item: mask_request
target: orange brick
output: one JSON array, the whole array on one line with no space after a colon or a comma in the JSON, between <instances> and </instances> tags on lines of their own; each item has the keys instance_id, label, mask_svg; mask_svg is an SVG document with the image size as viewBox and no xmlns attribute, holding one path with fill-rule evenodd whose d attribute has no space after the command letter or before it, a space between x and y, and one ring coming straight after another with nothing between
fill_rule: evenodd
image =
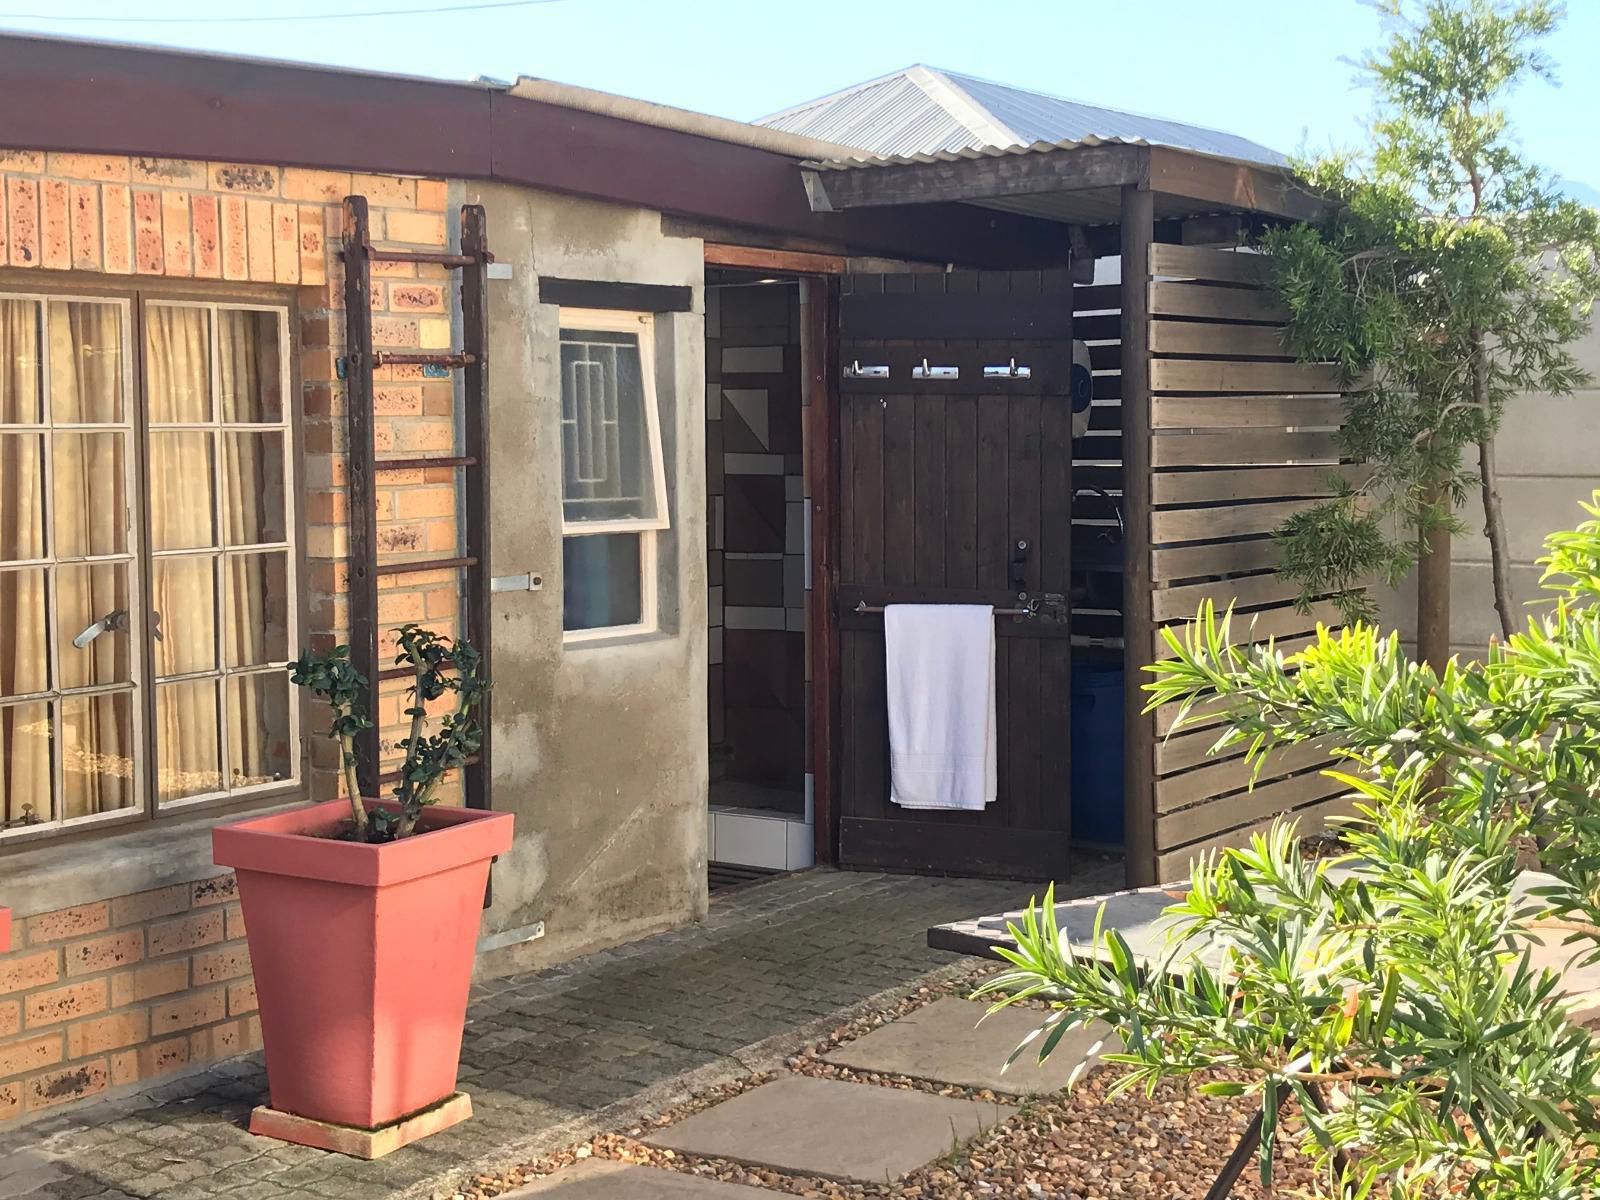
<instances>
[{"instance_id":1,"label":"orange brick","mask_svg":"<svg viewBox=\"0 0 1600 1200\"><path fill-rule=\"evenodd\" d=\"M133 271L132 204L131 191L127 186L107 184L100 189L102 220L104 268L108 273L129 274Z\"/></svg>"},{"instance_id":2,"label":"orange brick","mask_svg":"<svg viewBox=\"0 0 1600 1200\"><path fill-rule=\"evenodd\" d=\"M351 179L351 193L368 197L369 204L375 207L414 207L416 203L415 180L392 176L355 174Z\"/></svg>"},{"instance_id":3,"label":"orange brick","mask_svg":"<svg viewBox=\"0 0 1600 1200\"><path fill-rule=\"evenodd\" d=\"M397 624L420 621L424 618L426 609L425 600L419 593L392 593L380 596L378 603L378 618L381 623Z\"/></svg>"},{"instance_id":4,"label":"orange brick","mask_svg":"<svg viewBox=\"0 0 1600 1200\"><path fill-rule=\"evenodd\" d=\"M111 1002L113 1007L120 1008L142 1001L183 991L189 986L189 961L185 959L175 959L156 963L119 973L111 977Z\"/></svg>"},{"instance_id":5,"label":"orange brick","mask_svg":"<svg viewBox=\"0 0 1600 1200\"><path fill-rule=\"evenodd\" d=\"M187 277L194 273L193 240L191 230L190 198L188 193L177 191L161 192L163 245L166 273L170 276Z\"/></svg>"},{"instance_id":6,"label":"orange brick","mask_svg":"<svg viewBox=\"0 0 1600 1200\"><path fill-rule=\"evenodd\" d=\"M144 931L135 929L70 944L65 951L66 974L71 977L112 970L139 962L143 959L145 947Z\"/></svg>"},{"instance_id":7,"label":"orange brick","mask_svg":"<svg viewBox=\"0 0 1600 1200\"><path fill-rule=\"evenodd\" d=\"M378 528L376 542L377 551L381 554L401 554L414 553L426 548L426 538L425 529L420 525L393 525Z\"/></svg>"},{"instance_id":8,"label":"orange brick","mask_svg":"<svg viewBox=\"0 0 1600 1200\"><path fill-rule=\"evenodd\" d=\"M419 385L386 383L374 387L373 408L376 414L386 416L414 416L422 414L422 389Z\"/></svg>"},{"instance_id":9,"label":"orange brick","mask_svg":"<svg viewBox=\"0 0 1600 1200\"><path fill-rule=\"evenodd\" d=\"M111 918L114 925L120 927L182 912L188 909L192 892L191 885L181 884L142 892L114 899L111 903Z\"/></svg>"},{"instance_id":10,"label":"orange brick","mask_svg":"<svg viewBox=\"0 0 1600 1200\"><path fill-rule=\"evenodd\" d=\"M12 177L7 179L7 240L10 265L22 267L39 265L39 229L38 180Z\"/></svg>"},{"instance_id":11,"label":"orange brick","mask_svg":"<svg viewBox=\"0 0 1600 1200\"><path fill-rule=\"evenodd\" d=\"M442 350L450 347L452 343L452 331L448 318L430 317L419 320L419 337L421 348Z\"/></svg>"},{"instance_id":12,"label":"orange brick","mask_svg":"<svg viewBox=\"0 0 1600 1200\"><path fill-rule=\"evenodd\" d=\"M445 221L442 215L424 212L389 211L384 214L384 237L389 241L415 245L434 246L443 246L447 244L447 234Z\"/></svg>"},{"instance_id":13,"label":"orange brick","mask_svg":"<svg viewBox=\"0 0 1600 1200\"><path fill-rule=\"evenodd\" d=\"M241 907L233 906L225 910L226 930L226 938L231 941L245 937L245 922Z\"/></svg>"},{"instance_id":14,"label":"orange brick","mask_svg":"<svg viewBox=\"0 0 1600 1200\"><path fill-rule=\"evenodd\" d=\"M0 1038L10 1037L20 1031L22 1023L22 1006L20 1001L16 1000L0 1002Z\"/></svg>"},{"instance_id":15,"label":"orange brick","mask_svg":"<svg viewBox=\"0 0 1600 1200\"><path fill-rule=\"evenodd\" d=\"M83 180L125 182L130 179L130 158L81 154L49 153L48 158L48 171L51 175Z\"/></svg>"},{"instance_id":16,"label":"orange brick","mask_svg":"<svg viewBox=\"0 0 1600 1200\"><path fill-rule=\"evenodd\" d=\"M141 274L164 274L164 253L160 194L153 191L135 190L133 194L134 240L134 258L136 271Z\"/></svg>"},{"instance_id":17,"label":"orange brick","mask_svg":"<svg viewBox=\"0 0 1600 1200\"><path fill-rule=\"evenodd\" d=\"M108 1064L103 1058L35 1076L26 1082L26 1106L29 1111L39 1111L59 1104L73 1102L101 1092L108 1086L109 1076Z\"/></svg>"},{"instance_id":18,"label":"orange brick","mask_svg":"<svg viewBox=\"0 0 1600 1200\"><path fill-rule=\"evenodd\" d=\"M196 908L200 908L231 903L238 899L237 878L230 872L198 881L191 886L192 903Z\"/></svg>"},{"instance_id":19,"label":"orange brick","mask_svg":"<svg viewBox=\"0 0 1600 1200\"><path fill-rule=\"evenodd\" d=\"M15 1083L0 1084L0 1122L18 1116L22 1111L22 1084Z\"/></svg>"},{"instance_id":20,"label":"orange brick","mask_svg":"<svg viewBox=\"0 0 1600 1200\"><path fill-rule=\"evenodd\" d=\"M416 183L416 204L419 209L430 210L444 210L448 204L448 186L446 182L439 180L418 179Z\"/></svg>"},{"instance_id":21,"label":"orange brick","mask_svg":"<svg viewBox=\"0 0 1600 1200\"><path fill-rule=\"evenodd\" d=\"M345 197L351 193L351 177L348 173L294 168L287 168L281 174L281 194L288 199L312 202L320 204L341 203Z\"/></svg>"},{"instance_id":22,"label":"orange brick","mask_svg":"<svg viewBox=\"0 0 1600 1200\"><path fill-rule=\"evenodd\" d=\"M242 1054L253 1048L247 1044L247 1021L236 1019L190 1034L191 1061L215 1060L232 1057Z\"/></svg>"},{"instance_id":23,"label":"orange brick","mask_svg":"<svg viewBox=\"0 0 1600 1200\"><path fill-rule=\"evenodd\" d=\"M190 1062L189 1038L183 1035L141 1047L137 1050L138 1064L138 1076L141 1080L154 1078L179 1069Z\"/></svg>"},{"instance_id":24,"label":"orange brick","mask_svg":"<svg viewBox=\"0 0 1600 1200\"><path fill-rule=\"evenodd\" d=\"M214 191L261 196L277 194L279 189L279 173L277 168L263 165L213 162L208 164L210 189Z\"/></svg>"},{"instance_id":25,"label":"orange brick","mask_svg":"<svg viewBox=\"0 0 1600 1200\"><path fill-rule=\"evenodd\" d=\"M298 229L298 207L292 204L277 203L272 206L272 230L273 280L281 284L296 284L300 282L300 263Z\"/></svg>"},{"instance_id":26,"label":"orange brick","mask_svg":"<svg viewBox=\"0 0 1600 1200\"><path fill-rule=\"evenodd\" d=\"M158 957L211 944L222 940L226 921L221 912L202 912L150 925L148 933L148 950L151 957Z\"/></svg>"},{"instance_id":27,"label":"orange brick","mask_svg":"<svg viewBox=\"0 0 1600 1200\"><path fill-rule=\"evenodd\" d=\"M45 168L45 156L42 151L0 150L0 169L9 172L17 172L42 173Z\"/></svg>"},{"instance_id":28,"label":"orange brick","mask_svg":"<svg viewBox=\"0 0 1600 1200\"><path fill-rule=\"evenodd\" d=\"M434 487L416 489L406 489L397 493L399 519L407 520L429 517L453 517L458 509L454 489Z\"/></svg>"},{"instance_id":29,"label":"orange brick","mask_svg":"<svg viewBox=\"0 0 1600 1200\"><path fill-rule=\"evenodd\" d=\"M60 978L58 953L54 950L47 950L24 955L16 954L0 959L0 995L11 993L56 982Z\"/></svg>"},{"instance_id":30,"label":"orange brick","mask_svg":"<svg viewBox=\"0 0 1600 1200\"><path fill-rule=\"evenodd\" d=\"M440 589L427 593L427 617L429 621L436 621L443 618L452 618L460 614L460 599L453 591Z\"/></svg>"},{"instance_id":31,"label":"orange brick","mask_svg":"<svg viewBox=\"0 0 1600 1200\"><path fill-rule=\"evenodd\" d=\"M169 1034L216 1022L223 1019L226 1013L226 991L221 986L204 991L188 993L173 1000L152 1006L149 1012L151 1031L153 1035Z\"/></svg>"},{"instance_id":32,"label":"orange brick","mask_svg":"<svg viewBox=\"0 0 1600 1200\"><path fill-rule=\"evenodd\" d=\"M192 960L192 982L198 986L239 978L250 973L251 965L248 947L243 942L196 954Z\"/></svg>"},{"instance_id":33,"label":"orange brick","mask_svg":"<svg viewBox=\"0 0 1600 1200\"><path fill-rule=\"evenodd\" d=\"M254 282L272 282L274 266L273 206L270 201L258 199L245 200L247 232L247 266L249 279Z\"/></svg>"},{"instance_id":34,"label":"orange brick","mask_svg":"<svg viewBox=\"0 0 1600 1200\"><path fill-rule=\"evenodd\" d=\"M137 1082L139 1078L139 1055L137 1051L129 1049L113 1053L109 1059L111 1086L120 1087Z\"/></svg>"},{"instance_id":35,"label":"orange brick","mask_svg":"<svg viewBox=\"0 0 1600 1200\"><path fill-rule=\"evenodd\" d=\"M431 312L440 313L448 311L446 290L443 286L435 283L391 281L387 286L388 307L395 312Z\"/></svg>"},{"instance_id":36,"label":"orange brick","mask_svg":"<svg viewBox=\"0 0 1600 1200\"><path fill-rule=\"evenodd\" d=\"M256 987L252 979L227 987L227 1011L230 1017L255 1012L258 1006Z\"/></svg>"},{"instance_id":37,"label":"orange brick","mask_svg":"<svg viewBox=\"0 0 1600 1200\"><path fill-rule=\"evenodd\" d=\"M451 421L432 418L396 421L396 447L402 450L433 451L447 451L454 448L454 425Z\"/></svg>"},{"instance_id":38,"label":"orange brick","mask_svg":"<svg viewBox=\"0 0 1600 1200\"><path fill-rule=\"evenodd\" d=\"M371 263L370 275L375 279L392 278L415 278L417 274L416 266L412 263L381 260Z\"/></svg>"},{"instance_id":39,"label":"orange brick","mask_svg":"<svg viewBox=\"0 0 1600 1200\"><path fill-rule=\"evenodd\" d=\"M145 1042L149 1036L149 1016L144 1010L132 1010L80 1022L67 1028L67 1054L69 1059L76 1059Z\"/></svg>"},{"instance_id":40,"label":"orange brick","mask_svg":"<svg viewBox=\"0 0 1600 1200\"><path fill-rule=\"evenodd\" d=\"M423 412L430 416L452 416L455 410L455 391L453 383L446 381L430 381L423 384Z\"/></svg>"},{"instance_id":41,"label":"orange brick","mask_svg":"<svg viewBox=\"0 0 1600 1200\"><path fill-rule=\"evenodd\" d=\"M71 267L71 249L69 227L69 186L64 180L44 179L41 185L41 253L42 265L47 268L65 270Z\"/></svg>"},{"instance_id":42,"label":"orange brick","mask_svg":"<svg viewBox=\"0 0 1600 1200\"><path fill-rule=\"evenodd\" d=\"M25 998L26 1023L30 1028L59 1023L96 1014L106 1009L108 1000L107 988L104 980L97 979L34 993Z\"/></svg>"},{"instance_id":43,"label":"orange brick","mask_svg":"<svg viewBox=\"0 0 1600 1200\"><path fill-rule=\"evenodd\" d=\"M35 945L97 933L109 929L109 905L104 901L37 915L27 922L29 945Z\"/></svg>"},{"instance_id":44,"label":"orange brick","mask_svg":"<svg viewBox=\"0 0 1600 1200\"><path fill-rule=\"evenodd\" d=\"M247 243L247 223L245 202L241 197L228 196L221 198L221 210L220 214L223 278L231 280L246 280L249 276L249 263Z\"/></svg>"},{"instance_id":45,"label":"orange brick","mask_svg":"<svg viewBox=\"0 0 1600 1200\"><path fill-rule=\"evenodd\" d=\"M244 1051L251 1052L262 1049L262 1039L259 1016L251 1015L245 1018Z\"/></svg>"},{"instance_id":46,"label":"orange brick","mask_svg":"<svg viewBox=\"0 0 1600 1200\"><path fill-rule=\"evenodd\" d=\"M301 206L298 218L298 228L301 282L306 285L321 284L327 281L325 217L324 210L318 207Z\"/></svg>"},{"instance_id":47,"label":"orange brick","mask_svg":"<svg viewBox=\"0 0 1600 1200\"><path fill-rule=\"evenodd\" d=\"M71 204L69 216L69 226L72 248L72 264L75 269L97 271L101 269L101 233L100 192L97 187L87 184L73 184L71 188Z\"/></svg>"},{"instance_id":48,"label":"orange brick","mask_svg":"<svg viewBox=\"0 0 1600 1200\"><path fill-rule=\"evenodd\" d=\"M196 194L192 199L192 236L195 260L195 275L204 278L222 278L222 245L218 199L214 196Z\"/></svg>"},{"instance_id":49,"label":"orange brick","mask_svg":"<svg viewBox=\"0 0 1600 1200\"><path fill-rule=\"evenodd\" d=\"M131 161L131 177L133 181L168 187L195 188L205 188L208 184L207 165L202 161L166 158L144 157L134 157Z\"/></svg>"},{"instance_id":50,"label":"orange brick","mask_svg":"<svg viewBox=\"0 0 1600 1200\"><path fill-rule=\"evenodd\" d=\"M427 550L443 551L453 554L459 552L459 531L454 521L440 520L427 521Z\"/></svg>"},{"instance_id":51,"label":"orange brick","mask_svg":"<svg viewBox=\"0 0 1600 1200\"><path fill-rule=\"evenodd\" d=\"M420 336L420 321L414 318L388 317L375 317L372 322L372 337L374 346L405 347L413 347L419 344Z\"/></svg>"},{"instance_id":52,"label":"orange brick","mask_svg":"<svg viewBox=\"0 0 1600 1200\"><path fill-rule=\"evenodd\" d=\"M58 1063L62 1060L62 1036L59 1031L27 1040L0 1045L0 1077L19 1075Z\"/></svg>"}]
</instances>

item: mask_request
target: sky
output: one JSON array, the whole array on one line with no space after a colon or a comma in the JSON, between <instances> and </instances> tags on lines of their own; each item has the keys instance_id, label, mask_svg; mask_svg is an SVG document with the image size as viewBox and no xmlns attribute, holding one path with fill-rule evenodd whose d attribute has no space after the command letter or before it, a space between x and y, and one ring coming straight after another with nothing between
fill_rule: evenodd
<instances>
[{"instance_id":1,"label":"sky","mask_svg":"<svg viewBox=\"0 0 1600 1200\"><path fill-rule=\"evenodd\" d=\"M809 0L538 0L513 7L342 19L311 19L314 15L451 7L471 0L0 0L0 29L164 45L454 79L532 75L745 120L920 62L1086 101L1230 130L1290 154L1358 144L1371 95L1357 80L1356 59L1381 39L1380 15L1362 0ZM1600 159L1591 125L1600 108L1600 75L1592 64L1600 40L1600 0L1569 0L1569 18L1547 45L1561 85L1528 84L1510 102L1513 123L1530 157L1568 179L1600 188ZM1129 45L1140 47L1136 63L1124 60Z\"/></svg>"}]
</instances>

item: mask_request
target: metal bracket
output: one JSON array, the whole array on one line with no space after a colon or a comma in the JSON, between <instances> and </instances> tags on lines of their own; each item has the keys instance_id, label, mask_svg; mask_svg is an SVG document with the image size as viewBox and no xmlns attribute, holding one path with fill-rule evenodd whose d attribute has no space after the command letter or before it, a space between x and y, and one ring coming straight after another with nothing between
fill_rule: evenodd
<instances>
[{"instance_id":1,"label":"metal bracket","mask_svg":"<svg viewBox=\"0 0 1600 1200\"><path fill-rule=\"evenodd\" d=\"M490 591L495 593L508 592L534 592L542 590L543 584L542 574L537 573L518 574L492 577L490 584Z\"/></svg>"}]
</instances>

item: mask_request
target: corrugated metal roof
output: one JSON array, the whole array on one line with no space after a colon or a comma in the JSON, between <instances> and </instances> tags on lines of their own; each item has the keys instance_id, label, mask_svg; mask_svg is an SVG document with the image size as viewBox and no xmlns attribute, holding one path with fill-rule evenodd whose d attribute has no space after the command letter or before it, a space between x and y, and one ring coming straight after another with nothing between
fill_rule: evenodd
<instances>
[{"instance_id":1,"label":"corrugated metal roof","mask_svg":"<svg viewBox=\"0 0 1600 1200\"><path fill-rule=\"evenodd\" d=\"M1048 94L919 65L858 85L760 119L757 124L857 147L876 160L1002 148L1064 147L1110 141L1168 146L1250 162L1283 165L1286 156L1247 138L1186 123L1080 103Z\"/></svg>"}]
</instances>

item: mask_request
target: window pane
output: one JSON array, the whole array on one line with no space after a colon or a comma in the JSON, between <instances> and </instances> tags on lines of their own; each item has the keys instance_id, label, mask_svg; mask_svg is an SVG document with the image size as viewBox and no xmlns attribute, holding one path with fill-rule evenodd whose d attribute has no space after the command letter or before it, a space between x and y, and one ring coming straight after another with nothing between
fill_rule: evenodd
<instances>
[{"instance_id":1,"label":"window pane","mask_svg":"<svg viewBox=\"0 0 1600 1200\"><path fill-rule=\"evenodd\" d=\"M564 628L569 631L640 624L642 609L641 586L641 535L633 533L566 537L563 546Z\"/></svg>"},{"instance_id":2,"label":"window pane","mask_svg":"<svg viewBox=\"0 0 1600 1200\"><path fill-rule=\"evenodd\" d=\"M44 569L33 568L0 572L0 647L0 697L39 693L49 689L45 575Z\"/></svg>"},{"instance_id":3,"label":"window pane","mask_svg":"<svg viewBox=\"0 0 1600 1200\"><path fill-rule=\"evenodd\" d=\"M0 828L15 828L53 819L52 791L53 787L51 752L52 743L49 706L43 701L0 707Z\"/></svg>"},{"instance_id":4,"label":"window pane","mask_svg":"<svg viewBox=\"0 0 1600 1200\"><path fill-rule=\"evenodd\" d=\"M293 775L289 707L289 679L285 672L275 671L231 677L227 679L230 787L241 788L290 779Z\"/></svg>"},{"instance_id":5,"label":"window pane","mask_svg":"<svg viewBox=\"0 0 1600 1200\"><path fill-rule=\"evenodd\" d=\"M229 555L224 568L227 589L223 621L228 667L234 668L285 662L289 659L287 620L288 616L287 553Z\"/></svg>"},{"instance_id":6,"label":"window pane","mask_svg":"<svg viewBox=\"0 0 1600 1200\"><path fill-rule=\"evenodd\" d=\"M222 310L219 314L219 337L218 380L222 421L237 423L277 423L283 420L280 338L280 317L279 313L239 310Z\"/></svg>"},{"instance_id":7,"label":"window pane","mask_svg":"<svg viewBox=\"0 0 1600 1200\"><path fill-rule=\"evenodd\" d=\"M206 423L212 419L209 314L205 309L150 305L145 308L145 327L147 399L149 418L153 423Z\"/></svg>"},{"instance_id":8,"label":"window pane","mask_svg":"<svg viewBox=\"0 0 1600 1200\"><path fill-rule=\"evenodd\" d=\"M62 818L69 819L131 807L135 802L136 791L131 692L71 697L61 701L61 751L63 774Z\"/></svg>"},{"instance_id":9,"label":"window pane","mask_svg":"<svg viewBox=\"0 0 1600 1200\"><path fill-rule=\"evenodd\" d=\"M562 420L565 518L568 522L656 518L655 475L645 411L645 393L637 334L562 330Z\"/></svg>"},{"instance_id":10,"label":"window pane","mask_svg":"<svg viewBox=\"0 0 1600 1200\"><path fill-rule=\"evenodd\" d=\"M44 438L42 434L0 434L0 560L35 559L44 557Z\"/></svg>"},{"instance_id":11,"label":"window pane","mask_svg":"<svg viewBox=\"0 0 1600 1200\"><path fill-rule=\"evenodd\" d=\"M0 424L43 424L41 397L41 357L39 343L38 304L32 300L16 299L0 299Z\"/></svg>"},{"instance_id":12,"label":"window pane","mask_svg":"<svg viewBox=\"0 0 1600 1200\"><path fill-rule=\"evenodd\" d=\"M285 514L283 433L267 433L223 433L225 457L224 461L225 539L227 545L245 545L287 541Z\"/></svg>"},{"instance_id":13,"label":"window pane","mask_svg":"<svg viewBox=\"0 0 1600 1200\"><path fill-rule=\"evenodd\" d=\"M111 304L58 301L48 304L48 330L50 365L50 410L54 424L90 424L117 423L124 420L124 380L125 360L122 343L123 323L121 306Z\"/></svg>"},{"instance_id":14,"label":"window pane","mask_svg":"<svg viewBox=\"0 0 1600 1200\"><path fill-rule=\"evenodd\" d=\"M75 433L58 431L52 434L54 555L57 559L126 553L128 513L125 497L125 450L127 438L123 433Z\"/></svg>"},{"instance_id":15,"label":"window pane","mask_svg":"<svg viewBox=\"0 0 1600 1200\"><path fill-rule=\"evenodd\" d=\"M124 682L130 680L132 639L129 625L128 566L125 562L60 566L56 573L57 650L61 676L59 688L78 688ZM81 648L73 640L112 614L121 614L113 628L101 630Z\"/></svg>"},{"instance_id":16,"label":"window pane","mask_svg":"<svg viewBox=\"0 0 1600 1200\"><path fill-rule=\"evenodd\" d=\"M222 790L223 780L220 768L219 722L216 680L206 679L181 683L159 685L156 694L156 745L159 799L163 802Z\"/></svg>"},{"instance_id":17,"label":"window pane","mask_svg":"<svg viewBox=\"0 0 1600 1200\"><path fill-rule=\"evenodd\" d=\"M156 674L161 677L213 670L217 667L214 560L211 556L185 557L157 557L152 564L153 600L152 624L158 636L155 644Z\"/></svg>"},{"instance_id":18,"label":"window pane","mask_svg":"<svg viewBox=\"0 0 1600 1200\"><path fill-rule=\"evenodd\" d=\"M151 500L151 547L157 551L211 546L216 544L212 463L212 434L208 432L155 432L150 435L149 487Z\"/></svg>"}]
</instances>

